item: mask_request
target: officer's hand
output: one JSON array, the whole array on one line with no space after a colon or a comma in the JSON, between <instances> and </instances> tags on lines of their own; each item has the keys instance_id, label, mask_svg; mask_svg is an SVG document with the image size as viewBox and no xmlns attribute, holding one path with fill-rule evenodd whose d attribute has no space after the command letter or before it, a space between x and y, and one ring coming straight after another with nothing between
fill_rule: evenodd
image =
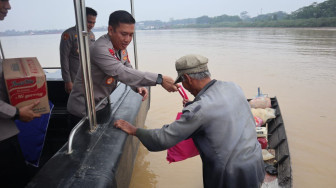
<instances>
[{"instance_id":1,"label":"officer's hand","mask_svg":"<svg viewBox=\"0 0 336 188\"><path fill-rule=\"evenodd\" d=\"M137 88L138 93L142 96L143 96L142 101L146 100L148 96L148 90L147 89L143 87L138 87L140 88Z\"/></svg>"},{"instance_id":2,"label":"officer's hand","mask_svg":"<svg viewBox=\"0 0 336 188\"><path fill-rule=\"evenodd\" d=\"M178 91L178 88L177 83L175 86L174 81L171 77L167 76L164 76L163 74L163 80L162 84L161 84L163 88L167 90L169 92L174 92Z\"/></svg>"},{"instance_id":3,"label":"officer's hand","mask_svg":"<svg viewBox=\"0 0 336 188\"><path fill-rule=\"evenodd\" d=\"M69 95L72 90L73 84L72 82L71 82L65 82L65 90Z\"/></svg>"},{"instance_id":4,"label":"officer's hand","mask_svg":"<svg viewBox=\"0 0 336 188\"><path fill-rule=\"evenodd\" d=\"M32 109L40 103L40 100L39 102L38 100L33 103L29 105L19 108L19 119L24 122L28 122L32 120L36 117L40 117L42 115L40 114L34 113Z\"/></svg>"},{"instance_id":5,"label":"officer's hand","mask_svg":"<svg viewBox=\"0 0 336 188\"><path fill-rule=\"evenodd\" d=\"M126 121L124 120L117 120L116 122L115 120L114 126L117 128L119 128L125 132L131 135L135 135L137 128L132 125Z\"/></svg>"}]
</instances>

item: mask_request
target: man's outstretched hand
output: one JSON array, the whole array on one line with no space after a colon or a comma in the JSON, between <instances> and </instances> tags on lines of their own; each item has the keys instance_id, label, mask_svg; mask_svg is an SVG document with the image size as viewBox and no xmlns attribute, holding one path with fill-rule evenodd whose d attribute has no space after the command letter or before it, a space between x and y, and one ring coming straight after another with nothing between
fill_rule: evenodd
<instances>
[{"instance_id":1,"label":"man's outstretched hand","mask_svg":"<svg viewBox=\"0 0 336 188\"><path fill-rule=\"evenodd\" d=\"M163 88L167 90L169 92L174 92L178 91L178 88L177 83L175 86L174 81L171 77L167 76L164 76L164 74L162 78L163 78L162 84L161 84Z\"/></svg>"},{"instance_id":2,"label":"man's outstretched hand","mask_svg":"<svg viewBox=\"0 0 336 188\"><path fill-rule=\"evenodd\" d=\"M114 126L117 128L118 128L131 135L135 135L137 128L132 125L128 122L124 120L118 120L114 122Z\"/></svg>"}]
</instances>

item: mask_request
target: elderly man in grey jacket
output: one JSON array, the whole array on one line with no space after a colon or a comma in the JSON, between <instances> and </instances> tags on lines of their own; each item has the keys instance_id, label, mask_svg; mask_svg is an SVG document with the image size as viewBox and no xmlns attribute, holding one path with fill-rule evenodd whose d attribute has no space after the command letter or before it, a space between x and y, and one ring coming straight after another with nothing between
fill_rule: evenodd
<instances>
[{"instance_id":1,"label":"elderly man in grey jacket","mask_svg":"<svg viewBox=\"0 0 336 188\"><path fill-rule=\"evenodd\" d=\"M192 101L187 103L180 119L172 123L165 125L160 129L149 130L135 127L123 120L117 120L114 125L129 134L137 136L147 149L151 151L159 151L167 149L188 138L192 138L200 154L203 165L203 179L204 187L211 188L235 187L239 188L244 187L260 187L263 181L265 174L262 156L261 148L257 140L254 119L249 106L243 92L239 86L231 82L218 81L210 78L210 74L207 67L208 59L202 56L196 55L188 55L181 58L176 61L176 68L178 75L175 83L182 82L183 86L196 98Z\"/></svg>"}]
</instances>

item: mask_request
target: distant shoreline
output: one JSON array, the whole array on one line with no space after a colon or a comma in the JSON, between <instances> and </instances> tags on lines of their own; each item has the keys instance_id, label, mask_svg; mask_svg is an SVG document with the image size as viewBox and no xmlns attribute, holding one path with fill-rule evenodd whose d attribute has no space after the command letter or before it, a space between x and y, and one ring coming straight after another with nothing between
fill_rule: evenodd
<instances>
[{"instance_id":1,"label":"distant shoreline","mask_svg":"<svg viewBox=\"0 0 336 188\"><path fill-rule=\"evenodd\" d=\"M238 17L238 15L232 16L224 14L223 15L211 17L205 16L194 18L189 18L176 20L172 19L168 22L163 22L159 20L142 21L136 22L136 30L161 30L170 29L193 28L218 28L222 27L233 28L324 28L328 27L332 28L336 27L336 12L335 10L336 0L327 0L321 3L317 3L315 2L308 6L303 7L289 14L282 11L272 12L274 13L261 14L255 17L250 17L247 11L242 11ZM7 30L3 32L0 32L0 36L11 36L34 35L57 34L61 34L65 29L51 29L47 30L29 30L25 31ZM107 31L107 25L93 28L93 32Z\"/></svg>"},{"instance_id":2,"label":"distant shoreline","mask_svg":"<svg viewBox=\"0 0 336 188\"><path fill-rule=\"evenodd\" d=\"M336 26L328 27L329 26L321 27L287 27L267 26L257 26L259 27L253 26L210 26L194 27L191 25L192 26L184 27L177 27L165 28L145 29L135 29L138 30L144 31L149 30L172 30L187 29L191 29L214 28L244 28L248 29L253 28L266 28L264 29L271 28L287 28L300 29L298 28L307 29L325 29L336 30ZM62 34L62 33L64 30L57 32L44 32L44 30L39 31L35 31L34 33L28 33L24 31L24 32L8 34L4 34L0 32L0 37L5 37L24 36L44 35L55 34ZM93 32L103 32L107 31L107 29L105 30L93 30Z\"/></svg>"}]
</instances>

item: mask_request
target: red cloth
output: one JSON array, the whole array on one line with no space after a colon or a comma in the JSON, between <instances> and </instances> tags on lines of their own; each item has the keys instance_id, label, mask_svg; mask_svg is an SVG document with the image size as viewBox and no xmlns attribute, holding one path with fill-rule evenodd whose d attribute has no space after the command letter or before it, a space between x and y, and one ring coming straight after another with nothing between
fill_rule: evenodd
<instances>
[{"instance_id":1,"label":"red cloth","mask_svg":"<svg viewBox=\"0 0 336 188\"><path fill-rule=\"evenodd\" d=\"M263 137L259 137L257 138L260 144L262 149L266 149L267 147L267 143L268 145L267 139Z\"/></svg>"}]
</instances>

